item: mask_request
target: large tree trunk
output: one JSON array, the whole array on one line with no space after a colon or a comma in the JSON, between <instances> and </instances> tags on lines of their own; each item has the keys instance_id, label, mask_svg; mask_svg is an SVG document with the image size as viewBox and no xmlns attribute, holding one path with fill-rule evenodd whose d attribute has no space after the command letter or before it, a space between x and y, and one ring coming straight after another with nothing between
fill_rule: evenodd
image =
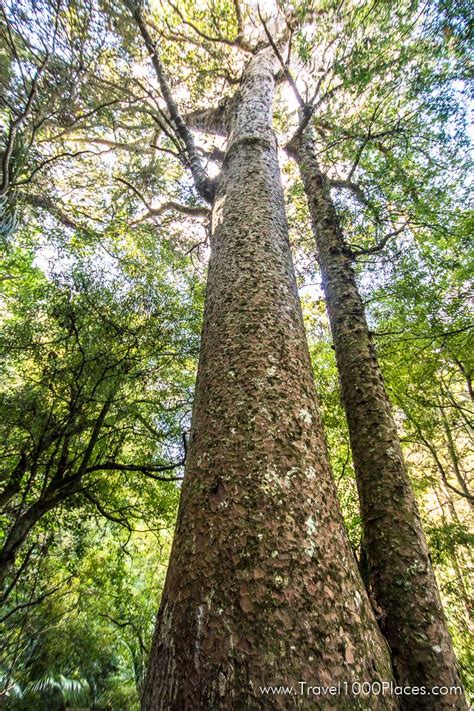
<instances>
[{"instance_id":1,"label":"large tree trunk","mask_svg":"<svg viewBox=\"0 0 474 711\"><path fill-rule=\"evenodd\" d=\"M289 152L298 162L309 205L340 378L342 398L347 418L361 507L365 546L369 568L370 587L382 612L381 627L392 651L395 675L401 684L411 686L460 686L460 678L412 489L404 463L396 427L367 324L350 257L330 194L329 183L319 168L311 134L307 131L289 146ZM443 697L406 695L402 703L404 709L467 709L464 696L448 695Z\"/></svg>"},{"instance_id":2,"label":"large tree trunk","mask_svg":"<svg viewBox=\"0 0 474 711\"><path fill-rule=\"evenodd\" d=\"M193 423L175 539L153 643L142 705L146 711L288 708L339 709L368 708L367 699L306 695L299 681L324 685L356 681L391 680L387 649L378 630L344 530L329 469L290 252L276 142L272 127L271 110L274 84L272 52L257 53L246 70L232 121L228 148L215 199L212 247ZM296 696L261 694L260 685L294 685ZM382 695L372 697L370 709L397 709L396 698Z\"/></svg>"}]
</instances>

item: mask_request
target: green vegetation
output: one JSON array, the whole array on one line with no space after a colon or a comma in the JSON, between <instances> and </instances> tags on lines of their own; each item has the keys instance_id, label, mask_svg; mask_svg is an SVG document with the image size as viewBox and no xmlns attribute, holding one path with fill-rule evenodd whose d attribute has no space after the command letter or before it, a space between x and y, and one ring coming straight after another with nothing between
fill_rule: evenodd
<instances>
[{"instance_id":1,"label":"green vegetation","mask_svg":"<svg viewBox=\"0 0 474 711\"><path fill-rule=\"evenodd\" d=\"M170 551L186 453L197 364L210 231L208 210L192 188L182 138L174 131L144 45L126 3L14 0L1 4L0 25L0 589L0 705L7 710L83 708L138 710L150 642ZM473 211L469 209L468 79L472 79L470 7L465 2L305 2L281 3L292 29L290 72L280 83L274 115L283 147L297 125L297 103L286 80L294 76L301 97L315 108L310 120L351 249L381 367L394 410L466 688L474 690L470 591L471 553L473 383L472 246ZM183 115L194 129L197 114L235 91L247 53L228 40L239 36L241 22L261 24L256 4L245 3L241 20L235 2L187 2L150 4L150 31L160 38L161 56ZM351 542L360 561L360 517L346 422L339 396L337 371L303 191L294 165L287 160L283 169L291 235L317 387L331 460ZM196 133L199 152L211 172L219 163L223 138Z\"/></svg>"}]
</instances>

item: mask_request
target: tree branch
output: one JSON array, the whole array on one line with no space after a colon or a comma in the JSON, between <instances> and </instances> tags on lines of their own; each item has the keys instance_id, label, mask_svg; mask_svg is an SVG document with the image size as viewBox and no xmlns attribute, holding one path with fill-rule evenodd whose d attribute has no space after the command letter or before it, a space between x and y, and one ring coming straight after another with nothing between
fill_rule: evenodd
<instances>
[{"instance_id":1,"label":"tree branch","mask_svg":"<svg viewBox=\"0 0 474 711\"><path fill-rule=\"evenodd\" d=\"M258 4L257 7L258 15L264 29L266 37L276 56L280 64L286 79L291 87L304 116L308 111L310 115L313 113L312 107L304 101L299 91L295 81L289 70L288 64L284 60L278 47L274 40L260 11L260 7Z\"/></svg>"},{"instance_id":2,"label":"tree branch","mask_svg":"<svg viewBox=\"0 0 474 711\"><path fill-rule=\"evenodd\" d=\"M31 206L46 211L65 227L71 229L80 230L81 226L68 216L54 200L45 195L40 196L29 193L22 193L20 199Z\"/></svg>"},{"instance_id":3,"label":"tree branch","mask_svg":"<svg viewBox=\"0 0 474 711\"><path fill-rule=\"evenodd\" d=\"M408 223L404 223L401 227L393 231L388 233L379 241L373 246L368 248L360 248L356 246L349 246L350 251L355 258L362 255L368 255L376 253L382 250L386 246L390 239L396 236L402 232L406 227Z\"/></svg>"},{"instance_id":4,"label":"tree branch","mask_svg":"<svg viewBox=\"0 0 474 711\"><path fill-rule=\"evenodd\" d=\"M164 202L159 206L155 208L151 205L135 186L125 179L115 175L115 179L130 188L147 208L147 212L139 218L133 221L130 225L136 225L152 217L158 216L167 211L175 211L192 216L201 216L208 217L210 214L210 209L205 206L201 206L185 205L172 200Z\"/></svg>"},{"instance_id":5,"label":"tree branch","mask_svg":"<svg viewBox=\"0 0 474 711\"><path fill-rule=\"evenodd\" d=\"M122 517L120 518L106 511L102 506L87 490L83 489L81 492L85 498L91 502L96 508L99 513L106 519L124 526L127 530L131 531L131 528L126 519Z\"/></svg>"},{"instance_id":6,"label":"tree branch","mask_svg":"<svg viewBox=\"0 0 474 711\"><path fill-rule=\"evenodd\" d=\"M56 592L68 582L71 580L72 576L69 576L66 580L60 583L60 584L38 596L38 597L25 603L20 604L15 607L2 617L0 619L0 623L4 622L12 615L19 610L34 606L40 603L48 597Z\"/></svg>"},{"instance_id":7,"label":"tree branch","mask_svg":"<svg viewBox=\"0 0 474 711\"><path fill-rule=\"evenodd\" d=\"M172 201L163 202L158 208L150 208L146 213L136 220L131 223L133 226L139 224L150 218L159 216L168 211L174 211L191 216L209 217L210 213L209 207L201 206L190 206Z\"/></svg>"},{"instance_id":8,"label":"tree branch","mask_svg":"<svg viewBox=\"0 0 474 711\"><path fill-rule=\"evenodd\" d=\"M237 40L241 42L243 38L243 34L244 30L243 23L242 8L241 10L240 0L233 0L233 3L236 17L237 25Z\"/></svg>"},{"instance_id":9,"label":"tree branch","mask_svg":"<svg viewBox=\"0 0 474 711\"><path fill-rule=\"evenodd\" d=\"M226 118L231 108L233 97L224 97L217 106L205 109L199 109L186 114L185 118L188 125L198 131L227 138Z\"/></svg>"},{"instance_id":10,"label":"tree branch","mask_svg":"<svg viewBox=\"0 0 474 711\"><path fill-rule=\"evenodd\" d=\"M359 202L365 206L370 208L371 206L369 201L360 185L349 180L331 179L329 181L331 188L342 189L346 189L352 192Z\"/></svg>"},{"instance_id":11,"label":"tree branch","mask_svg":"<svg viewBox=\"0 0 474 711\"><path fill-rule=\"evenodd\" d=\"M21 125L25 120L30 112L36 95L38 83L49 59L49 54L46 54L45 58L37 69L34 77L31 86L24 109L10 125L6 146L2 158L2 181L0 185L0 195L4 195L8 190L10 183L10 160L15 141L16 135Z\"/></svg>"},{"instance_id":12,"label":"tree branch","mask_svg":"<svg viewBox=\"0 0 474 711\"><path fill-rule=\"evenodd\" d=\"M86 469L85 474L97 471L121 471L140 472L153 479L160 481L169 482L182 480L182 477L164 477L154 474L157 472L171 471L177 468L184 466L185 462L184 457L183 460L174 464L164 465L144 465L124 464L108 461L101 464L92 465Z\"/></svg>"},{"instance_id":13,"label":"tree branch","mask_svg":"<svg viewBox=\"0 0 474 711\"><path fill-rule=\"evenodd\" d=\"M199 37L209 42L225 44L229 46L236 46L246 52L253 53L253 48L243 39L243 31L242 16L238 2L234 1L234 6L236 10L238 29L237 35L234 40L227 37L209 35L201 30L196 25L185 18L177 6L169 0L170 5L184 24L191 28Z\"/></svg>"},{"instance_id":14,"label":"tree branch","mask_svg":"<svg viewBox=\"0 0 474 711\"><path fill-rule=\"evenodd\" d=\"M182 118L169 86L162 63L150 34L146 23L139 7L129 0L129 5L152 61L161 91L171 119L178 135L186 146L187 159L194 181L197 192L208 202L212 204L214 192L214 183L207 175L203 167L191 132Z\"/></svg>"}]
</instances>

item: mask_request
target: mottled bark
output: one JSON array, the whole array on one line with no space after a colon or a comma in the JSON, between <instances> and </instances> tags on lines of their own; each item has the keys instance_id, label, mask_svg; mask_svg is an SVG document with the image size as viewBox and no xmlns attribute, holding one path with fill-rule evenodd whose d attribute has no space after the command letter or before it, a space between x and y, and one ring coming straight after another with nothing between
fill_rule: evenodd
<instances>
[{"instance_id":1,"label":"mottled bark","mask_svg":"<svg viewBox=\"0 0 474 711\"><path fill-rule=\"evenodd\" d=\"M441 685L459 686L460 679L414 496L404 463L396 427L367 324L351 261L331 197L329 183L319 168L311 136L307 130L302 138L289 146L289 152L298 162L310 209L340 378L342 398L347 418L361 507L370 587L382 612L380 625L392 651L394 670L398 681L404 685L433 687ZM402 704L404 709L467 709L465 697L449 695L441 697L404 696Z\"/></svg>"},{"instance_id":2,"label":"mottled bark","mask_svg":"<svg viewBox=\"0 0 474 711\"><path fill-rule=\"evenodd\" d=\"M257 53L246 70L230 128L229 145L218 185L213 212L213 237L193 422L176 533L151 654L142 707L146 711L300 708L325 709L397 709L396 699L384 695L370 698L263 695L259 686L273 684L297 685L301 680L317 684L391 679L387 648L379 633L345 533L328 464L289 245L275 136L272 129L271 110L274 84L272 52Z\"/></svg>"}]
</instances>

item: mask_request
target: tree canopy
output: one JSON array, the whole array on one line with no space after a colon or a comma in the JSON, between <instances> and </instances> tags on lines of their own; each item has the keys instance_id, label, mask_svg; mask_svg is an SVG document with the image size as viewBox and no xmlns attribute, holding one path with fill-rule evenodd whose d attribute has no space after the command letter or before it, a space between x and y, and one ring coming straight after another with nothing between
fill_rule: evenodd
<instances>
[{"instance_id":1,"label":"tree canopy","mask_svg":"<svg viewBox=\"0 0 474 711\"><path fill-rule=\"evenodd\" d=\"M331 186L397 422L466 687L472 689L472 628L469 592L472 486L472 237L473 213L470 201L470 112L472 108L472 16L464 0L356 2L352 0L307 0L281 3L221 0L162 2L53 0L0 2L0 296L1 300L0 367L0 576L3 583L0 644L0 690L7 709L61 709L68 705L118 709L138 708L153 624L166 569L188 443L210 237L209 195L222 164L226 122L246 63L261 43L272 46L280 65L274 113L279 142L291 241L329 452L348 531L356 557L362 560L360 516L346 422L340 399L337 371L303 188L288 147L301 127L311 127L321 167ZM276 5L285 20L288 40L284 52L274 43Z\"/></svg>"}]
</instances>

